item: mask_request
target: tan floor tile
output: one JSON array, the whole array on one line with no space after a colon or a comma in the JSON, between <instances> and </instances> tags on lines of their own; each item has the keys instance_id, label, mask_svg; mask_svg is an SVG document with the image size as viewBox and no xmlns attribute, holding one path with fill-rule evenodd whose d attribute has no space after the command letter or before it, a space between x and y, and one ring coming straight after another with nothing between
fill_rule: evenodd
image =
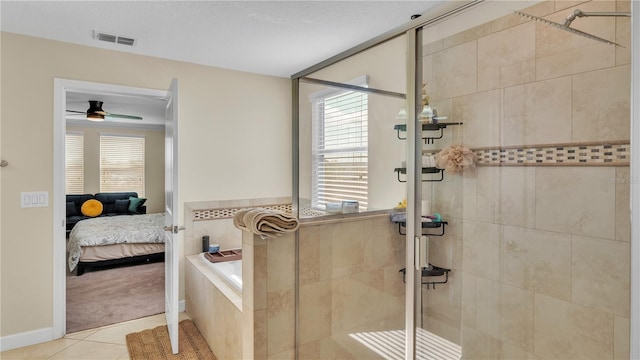
<instances>
[{"instance_id":1,"label":"tan floor tile","mask_svg":"<svg viewBox=\"0 0 640 360\"><path fill-rule=\"evenodd\" d=\"M85 340L105 343L126 345L126 335L130 333L142 331L148 329L167 324L163 314L161 317L155 316L119 324L103 328L100 329L86 338Z\"/></svg>"},{"instance_id":2,"label":"tan floor tile","mask_svg":"<svg viewBox=\"0 0 640 360\"><path fill-rule=\"evenodd\" d=\"M59 352L53 356L47 359L82 360L90 359L95 360L112 360L120 358L127 353L126 345L110 344L87 341L81 341Z\"/></svg>"},{"instance_id":3,"label":"tan floor tile","mask_svg":"<svg viewBox=\"0 0 640 360\"><path fill-rule=\"evenodd\" d=\"M65 335L64 338L71 339L83 340L84 339L99 330L97 329L90 329L88 330L87 330L71 333Z\"/></svg>"},{"instance_id":4,"label":"tan floor tile","mask_svg":"<svg viewBox=\"0 0 640 360\"><path fill-rule=\"evenodd\" d=\"M32 360L45 359L73 345L80 341L72 339L60 339L48 342L24 347L11 350L0 353L0 359L7 360L19 360L28 359Z\"/></svg>"}]
</instances>

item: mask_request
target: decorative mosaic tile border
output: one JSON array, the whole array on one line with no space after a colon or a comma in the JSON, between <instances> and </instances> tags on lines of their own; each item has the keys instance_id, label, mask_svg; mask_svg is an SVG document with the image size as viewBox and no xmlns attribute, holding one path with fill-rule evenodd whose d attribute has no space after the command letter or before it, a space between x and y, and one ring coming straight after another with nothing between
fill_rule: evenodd
<instances>
[{"instance_id":1,"label":"decorative mosaic tile border","mask_svg":"<svg viewBox=\"0 0 640 360\"><path fill-rule=\"evenodd\" d=\"M193 215L193 220L196 221L209 220L224 219L233 218L238 211L244 209L258 207L264 208L270 210L283 211L281 212L292 213L292 204L278 204L276 205L252 206L233 208L203 209L205 210L194 210Z\"/></svg>"},{"instance_id":2,"label":"decorative mosaic tile border","mask_svg":"<svg viewBox=\"0 0 640 360\"><path fill-rule=\"evenodd\" d=\"M630 161L630 141L619 141L621 142L593 143L553 144L543 145L472 149L475 155L477 166L560 166L564 165L571 166L628 166Z\"/></svg>"}]
</instances>

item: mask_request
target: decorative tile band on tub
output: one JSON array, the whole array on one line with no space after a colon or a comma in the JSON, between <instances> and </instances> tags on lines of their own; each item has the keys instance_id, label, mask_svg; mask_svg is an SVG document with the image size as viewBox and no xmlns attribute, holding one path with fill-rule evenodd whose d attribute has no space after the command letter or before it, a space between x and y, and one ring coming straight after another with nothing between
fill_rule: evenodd
<instances>
[{"instance_id":1,"label":"decorative tile band on tub","mask_svg":"<svg viewBox=\"0 0 640 360\"><path fill-rule=\"evenodd\" d=\"M628 166L630 161L630 141L623 141L580 143L550 144L540 145L498 147L490 148L478 148L472 149L475 155L476 165L481 166ZM428 154L434 154L438 153L428 150Z\"/></svg>"},{"instance_id":2,"label":"decorative tile band on tub","mask_svg":"<svg viewBox=\"0 0 640 360\"><path fill-rule=\"evenodd\" d=\"M258 207L270 210L275 210L290 213L292 212L292 204L277 204L275 205L270 205L252 206L229 208L219 208L213 209L193 210L193 220L196 221L205 220L220 219L224 219L233 218L238 211L243 209L250 208Z\"/></svg>"}]
</instances>

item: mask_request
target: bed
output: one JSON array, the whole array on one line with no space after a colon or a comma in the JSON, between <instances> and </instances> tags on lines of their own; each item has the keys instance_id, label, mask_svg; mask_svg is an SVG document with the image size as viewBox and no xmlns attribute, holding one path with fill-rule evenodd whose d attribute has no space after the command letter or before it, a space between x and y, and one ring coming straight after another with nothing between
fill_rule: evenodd
<instances>
[{"instance_id":1,"label":"bed","mask_svg":"<svg viewBox=\"0 0 640 360\"><path fill-rule=\"evenodd\" d=\"M164 259L164 214L142 214L140 215L128 215L92 218L80 221L74 226L70 233L67 248L69 256L68 263L70 272L77 268L77 276L82 275L87 268L95 268L127 263L160 261Z\"/></svg>"}]
</instances>

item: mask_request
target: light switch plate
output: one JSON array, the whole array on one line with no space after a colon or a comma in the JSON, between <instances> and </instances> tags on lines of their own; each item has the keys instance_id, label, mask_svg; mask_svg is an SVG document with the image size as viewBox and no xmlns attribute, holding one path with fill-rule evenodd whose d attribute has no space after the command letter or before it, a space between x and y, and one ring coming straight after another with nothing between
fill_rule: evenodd
<instances>
[{"instance_id":1,"label":"light switch plate","mask_svg":"<svg viewBox=\"0 0 640 360\"><path fill-rule=\"evenodd\" d=\"M49 196L47 191L41 191L37 192L21 192L20 199L21 197L21 208L47 207L48 207L48 198Z\"/></svg>"}]
</instances>

